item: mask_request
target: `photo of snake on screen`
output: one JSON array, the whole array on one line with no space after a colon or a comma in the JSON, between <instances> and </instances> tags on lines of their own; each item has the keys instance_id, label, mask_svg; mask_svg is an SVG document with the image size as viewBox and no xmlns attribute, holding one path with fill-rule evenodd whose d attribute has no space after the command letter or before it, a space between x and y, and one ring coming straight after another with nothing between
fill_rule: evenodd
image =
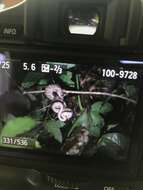
<instances>
[{"instance_id":1,"label":"photo of snake on screen","mask_svg":"<svg viewBox=\"0 0 143 190\"><path fill-rule=\"evenodd\" d=\"M139 80L129 80L119 76L114 78L110 77L103 77L105 71L100 66L95 64L89 65L88 63L84 65L68 63L47 62L43 64L27 63L23 62L22 64L13 64L10 70L6 69L6 63L0 68L0 147L4 147L20 149L37 150L54 154L59 154L67 156L82 157L95 157L99 156L119 161L127 159L130 143L130 139L134 124L136 114L136 110L139 97Z\"/></svg>"}]
</instances>

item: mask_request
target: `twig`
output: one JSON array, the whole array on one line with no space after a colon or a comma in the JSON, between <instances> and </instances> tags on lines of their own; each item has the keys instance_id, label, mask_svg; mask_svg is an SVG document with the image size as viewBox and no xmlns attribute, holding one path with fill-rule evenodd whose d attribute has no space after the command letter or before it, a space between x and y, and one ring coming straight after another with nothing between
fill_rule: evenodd
<instances>
[{"instance_id":1,"label":"twig","mask_svg":"<svg viewBox=\"0 0 143 190\"><path fill-rule=\"evenodd\" d=\"M37 91L27 91L29 92L24 91L23 94L23 95L30 94L40 94L45 93L45 90L41 90Z\"/></svg>"},{"instance_id":2,"label":"twig","mask_svg":"<svg viewBox=\"0 0 143 190\"><path fill-rule=\"evenodd\" d=\"M79 94L78 95L78 102L80 110L81 112L83 109L81 102L81 98ZM79 84L79 75L76 75L76 79L77 89L79 90L80 89Z\"/></svg>"},{"instance_id":3,"label":"twig","mask_svg":"<svg viewBox=\"0 0 143 190\"><path fill-rule=\"evenodd\" d=\"M138 104L137 103L135 100L122 96L115 94L108 93L104 92L96 92L82 91L77 91L63 90L63 93L68 94L84 95L89 95L104 96L108 96L113 98L117 98L125 100L134 104ZM45 90L40 90L42 91L30 91L22 93L25 95L28 94L38 94L45 93Z\"/></svg>"}]
</instances>

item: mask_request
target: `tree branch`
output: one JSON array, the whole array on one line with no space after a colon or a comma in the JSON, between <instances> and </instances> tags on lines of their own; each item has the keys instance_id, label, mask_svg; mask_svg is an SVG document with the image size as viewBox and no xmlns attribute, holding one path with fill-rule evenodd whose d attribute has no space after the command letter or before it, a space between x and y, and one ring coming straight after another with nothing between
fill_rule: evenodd
<instances>
[{"instance_id":1,"label":"tree branch","mask_svg":"<svg viewBox=\"0 0 143 190\"><path fill-rule=\"evenodd\" d=\"M108 96L113 98L117 98L125 100L134 104L138 104L137 103L135 100L119 95L110 93L102 92L96 92L82 91L77 91L63 90L63 93L68 94L84 95L89 95L104 96ZM38 94L45 93L45 90L40 90L42 91L30 91L26 92L26 91L23 93L24 95L29 94Z\"/></svg>"}]
</instances>

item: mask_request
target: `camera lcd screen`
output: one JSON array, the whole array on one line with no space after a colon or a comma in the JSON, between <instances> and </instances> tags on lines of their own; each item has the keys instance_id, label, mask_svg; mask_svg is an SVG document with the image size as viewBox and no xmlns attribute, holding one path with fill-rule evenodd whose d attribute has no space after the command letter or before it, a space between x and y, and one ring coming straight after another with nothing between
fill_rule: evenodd
<instances>
[{"instance_id":1,"label":"camera lcd screen","mask_svg":"<svg viewBox=\"0 0 143 190\"><path fill-rule=\"evenodd\" d=\"M130 69L126 66L119 63L115 63L116 67L108 67L108 65L103 65L98 62L86 63L84 64L41 60L37 61L14 60L7 58L5 54L0 54L0 58L1 62L0 67L0 146L12 149L27 149L33 151L40 151L51 154L79 157L101 157L116 160L123 160L127 159L137 110L137 106L139 99L139 93L141 80L141 73L134 69Z\"/></svg>"}]
</instances>

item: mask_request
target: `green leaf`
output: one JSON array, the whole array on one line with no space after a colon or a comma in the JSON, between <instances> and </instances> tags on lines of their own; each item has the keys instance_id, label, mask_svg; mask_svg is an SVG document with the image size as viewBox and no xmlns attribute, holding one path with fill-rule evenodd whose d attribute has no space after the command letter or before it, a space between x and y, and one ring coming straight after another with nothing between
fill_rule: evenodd
<instances>
[{"instance_id":1,"label":"green leaf","mask_svg":"<svg viewBox=\"0 0 143 190\"><path fill-rule=\"evenodd\" d=\"M41 79L38 84L41 85L47 85L48 83L49 82L45 79Z\"/></svg>"},{"instance_id":2,"label":"green leaf","mask_svg":"<svg viewBox=\"0 0 143 190\"><path fill-rule=\"evenodd\" d=\"M95 113L91 112L90 115L90 129L89 130L91 135L95 135L93 136L99 137L101 133L101 129L103 128L105 123L103 117L97 113Z\"/></svg>"},{"instance_id":3,"label":"green leaf","mask_svg":"<svg viewBox=\"0 0 143 190\"><path fill-rule=\"evenodd\" d=\"M107 126L107 129L108 131L117 127L119 125L117 124L111 124Z\"/></svg>"},{"instance_id":4,"label":"green leaf","mask_svg":"<svg viewBox=\"0 0 143 190\"><path fill-rule=\"evenodd\" d=\"M27 132L31 130L35 127L36 123L36 121L29 117L18 117L20 118L16 118L7 122L7 123L4 127L1 132L1 135L0 136L3 137L14 137L18 135L20 135Z\"/></svg>"},{"instance_id":5,"label":"green leaf","mask_svg":"<svg viewBox=\"0 0 143 190\"><path fill-rule=\"evenodd\" d=\"M74 129L82 126L85 127L89 126L89 117L87 111L84 111L78 118L73 125L68 134L69 137Z\"/></svg>"},{"instance_id":6,"label":"green leaf","mask_svg":"<svg viewBox=\"0 0 143 190\"><path fill-rule=\"evenodd\" d=\"M46 127L47 130L49 134L55 138L55 140L56 140L61 143L62 143L63 139L62 134L60 128L62 128L64 125L60 122L55 120L51 120L47 122Z\"/></svg>"},{"instance_id":7,"label":"green leaf","mask_svg":"<svg viewBox=\"0 0 143 190\"><path fill-rule=\"evenodd\" d=\"M116 145L121 147L123 150L126 145L127 143L128 145L128 138L123 135L120 133L109 133L104 135L103 135L101 139L100 144L102 144L103 143L104 145L104 141L107 141L111 143L116 144Z\"/></svg>"},{"instance_id":8,"label":"green leaf","mask_svg":"<svg viewBox=\"0 0 143 190\"><path fill-rule=\"evenodd\" d=\"M101 101L94 103L91 108L91 112L105 115L113 110L113 106L109 103L107 102L105 103Z\"/></svg>"},{"instance_id":9,"label":"green leaf","mask_svg":"<svg viewBox=\"0 0 143 190\"><path fill-rule=\"evenodd\" d=\"M105 154L115 159L115 160L119 160L123 159L126 155L127 151L128 153L129 143L129 138L124 135L120 133L109 133L104 135L103 135L99 141L98 142L97 146L98 150L99 150Z\"/></svg>"},{"instance_id":10,"label":"green leaf","mask_svg":"<svg viewBox=\"0 0 143 190\"><path fill-rule=\"evenodd\" d=\"M136 97L137 93L136 89L134 85L129 85L125 86L125 91L127 96L131 98L132 98Z\"/></svg>"},{"instance_id":11,"label":"green leaf","mask_svg":"<svg viewBox=\"0 0 143 190\"><path fill-rule=\"evenodd\" d=\"M102 116L96 113L84 111L75 122L68 134L68 136L70 136L72 132L75 128L81 127L81 126L89 128L90 134L95 136L98 137L100 136L101 130L104 126L105 122L104 124L104 120Z\"/></svg>"},{"instance_id":12,"label":"green leaf","mask_svg":"<svg viewBox=\"0 0 143 190\"><path fill-rule=\"evenodd\" d=\"M35 83L36 82L24 82L23 81L22 86L24 89L26 88L29 88L33 86Z\"/></svg>"},{"instance_id":13,"label":"green leaf","mask_svg":"<svg viewBox=\"0 0 143 190\"><path fill-rule=\"evenodd\" d=\"M39 141L35 140L35 148L40 149L42 148Z\"/></svg>"},{"instance_id":14,"label":"green leaf","mask_svg":"<svg viewBox=\"0 0 143 190\"><path fill-rule=\"evenodd\" d=\"M92 125L95 125L93 126L98 127L102 129L104 125L105 124L104 119L102 116L97 113L95 113L91 112L90 115L90 116L92 120Z\"/></svg>"},{"instance_id":15,"label":"green leaf","mask_svg":"<svg viewBox=\"0 0 143 190\"><path fill-rule=\"evenodd\" d=\"M43 73L37 73L31 72L29 73L28 73L23 81L25 83L29 82L33 82L34 84L41 80L43 77Z\"/></svg>"},{"instance_id":16,"label":"green leaf","mask_svg":"<svg viewBox=\"0 0 143 190\"><path fill-rule=\"evenodd\" d=\"M98 127L93 126L89 128L91 129L89 131L91 136L92 135L96 137L99 138L101 134L101 129Z\"/></svg>"},{"instance_id":17,"label":"green leaf","mask_svg":"<svg viewBox=\"0 0 143 190\"><path fill-rule=\"evenodd\" d=\"M75 85L75 84L72 80L72 72L68 71L67 72L63 74L60 76L59 77L64 83L71 87L74 87Z\"/></svg>"},{"instance_id":18,"label":"green leaf","mask_svg":"<svg viewBox=\"0 0 143 190\"><path fill-rule=\"evenodd\" d=\"M75 67L77 65L73 64L67 64L66 66L68 70Z\"/></svg>"},{"instance_id":19,"label":"green leaf","mask_svg":"<svg viewBox=\"0 0 143 190\"><path fill-rule=\"evenodd\" d=\"M32 72L28 73L22 83L22 87L26 89L31 87L37 83L39 82L37 81L43 81L40 79L44 76L40 73L35 73Z\"/></svg>"},{"instance_id":20,"label":"green leaf","mask_svg":"<svg viewBox=\"0 0 143 190\"><path fill-rule=\"evenodd\" d=\"M51 120L49 121L51 125L53 125L57 128L63 128L65 125L65 123L61 121L55 120Z\"/></svg>"},{"instance_id":21,"label":"green leaf","mask_svg":"<svg viewBox=\"0 0 143 190\"><path fill-rule=\"evenodd\" d=\"M82 113L76 121L73 126L83 126L87 127L89 124L88 115L87 111L86 111Z\"/></svg>"}]
</instances>

